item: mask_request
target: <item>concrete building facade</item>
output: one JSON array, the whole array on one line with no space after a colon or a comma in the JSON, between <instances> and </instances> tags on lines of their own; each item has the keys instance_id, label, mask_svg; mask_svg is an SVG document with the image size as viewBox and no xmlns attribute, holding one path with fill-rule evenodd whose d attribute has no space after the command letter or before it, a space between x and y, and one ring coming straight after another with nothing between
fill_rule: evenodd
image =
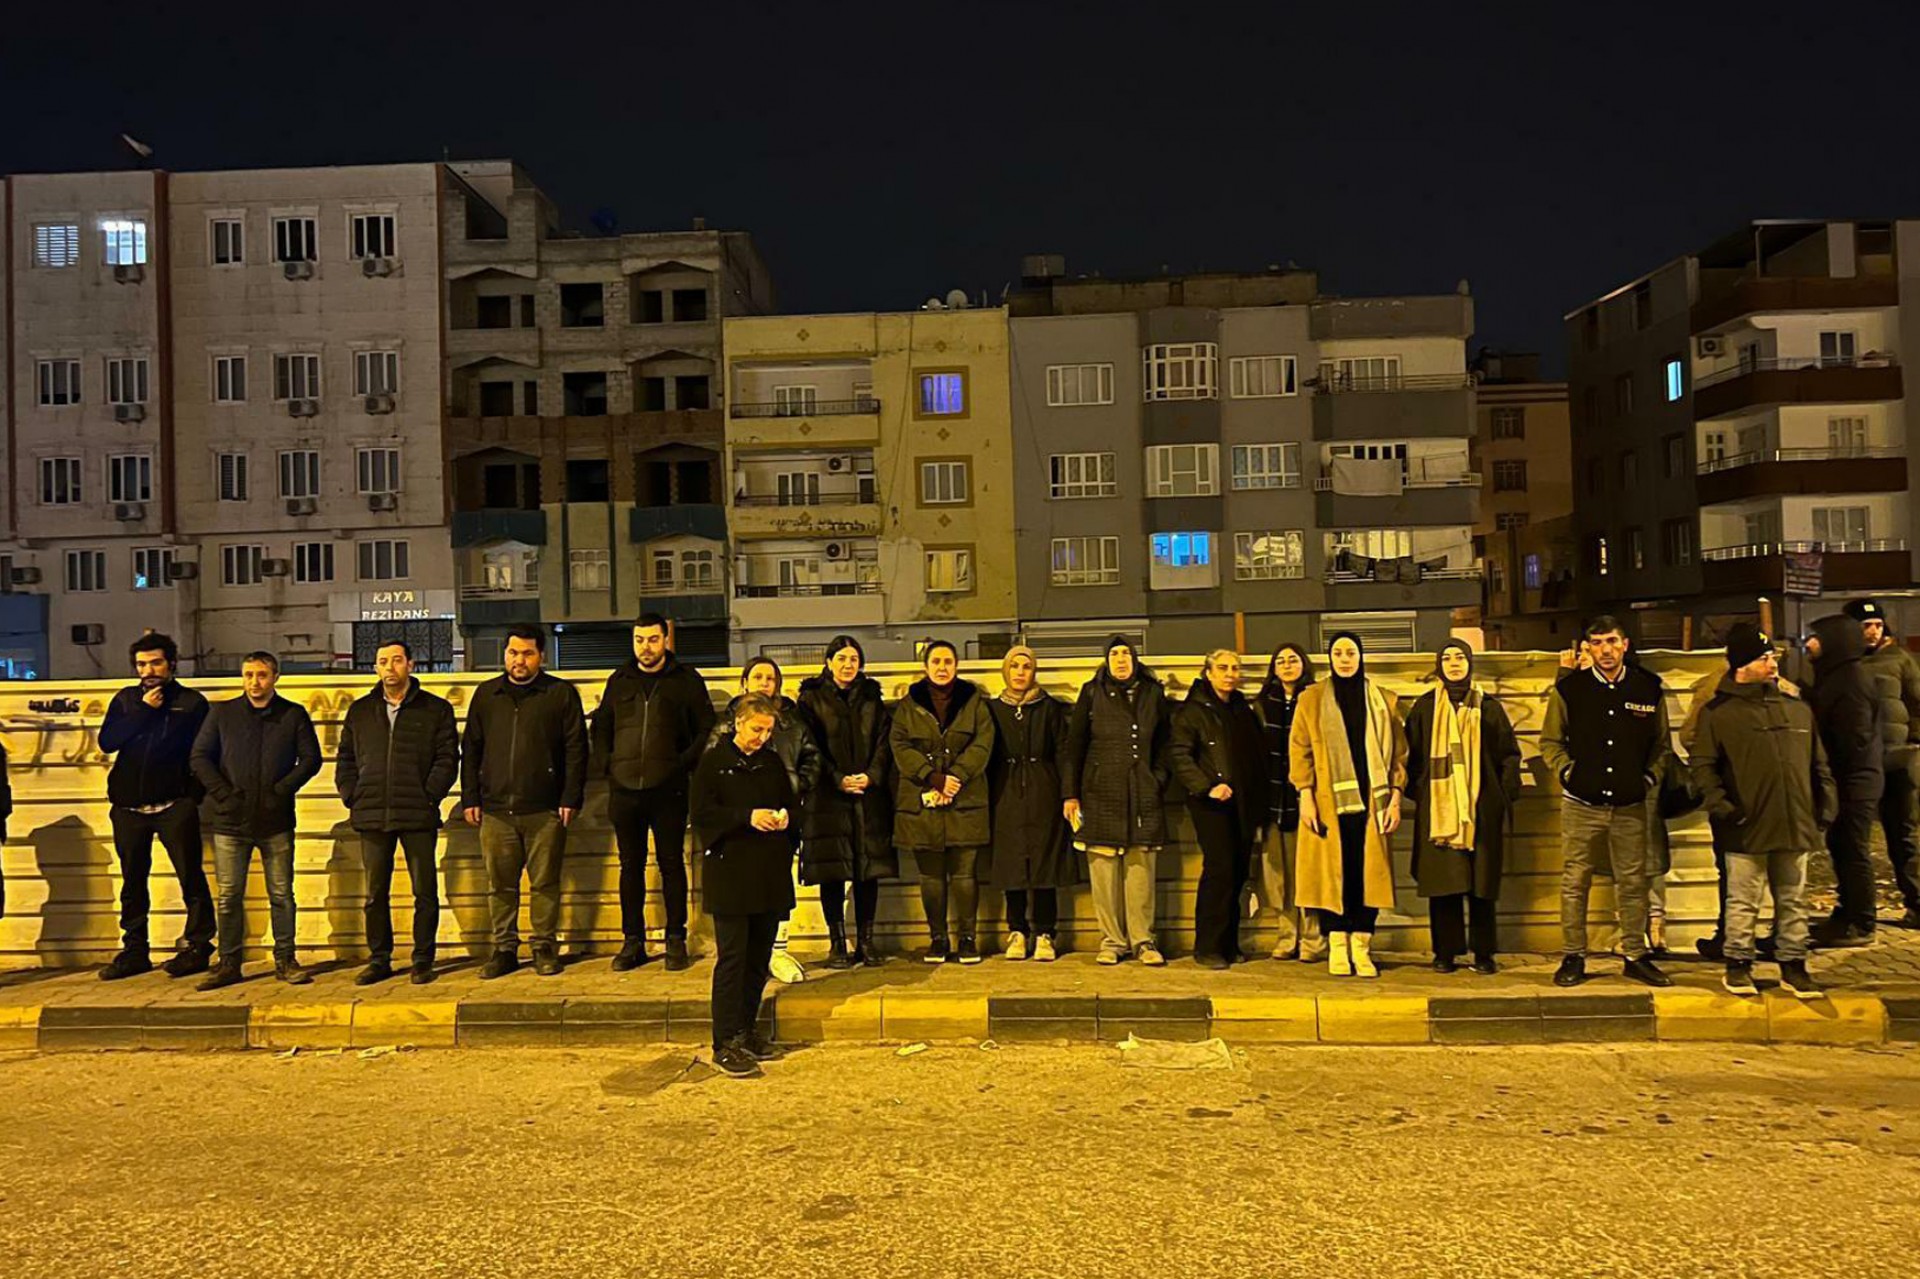
<instances>
[{"instance_id":1,"label":"concrete building facade","mask_svg":"<svg viewBox=\"0 0 1920 1279\"><path fill-rule=\"evenodd\" d=\"M1571 425L1566 383L1541 378L1538 354L1484 351L1474 359L1478 423L1473 445L1474 470L1482 479L1480 518L1474 534L1485 572L1482 629L1489 646L1508 649L1564 647L1578 602L1571 587L1573 490Z\"/></svg>"}]
</instances>

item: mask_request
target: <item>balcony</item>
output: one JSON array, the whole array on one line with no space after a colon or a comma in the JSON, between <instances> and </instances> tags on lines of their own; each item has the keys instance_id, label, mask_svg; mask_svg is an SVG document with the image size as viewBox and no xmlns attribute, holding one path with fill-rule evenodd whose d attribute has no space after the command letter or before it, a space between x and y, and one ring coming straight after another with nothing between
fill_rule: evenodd
<instances>
[{"instance_id":1,"label":"balcony","mask_svg":"<svg viewBox=\"0 0 1920 1279\"><path fill-rule=\"evenodd\" d=\"M878 415L880 406L877 399L869 395L838 401L819 400L802 403L788 401L770 402L735 402L730 405L729 416L736 419L833 417L857 415Z\"/></svg>"},{"instance_id":2,"label":"balcony","mask_svg":"<svg viewBox=\"0 0 1920 1279\"><path fill-rule=\"evenodd\" d=\"M822 539L847 537L870 538L878 536L881 528L881 512L876 502L860 502L856 496L843 499L824 497L817 502L803 504L781 503L764 495L737 496L729 514L729 528L734 537L743 540L770 539Z\"/></svg>"},{"instance_id":3,"label":"balcony","mask_svg":"<svg viewBox=\"0 0 1920 1279\"><path fill-rule=\"evenodd\" d=\"M1482 475L1464 471L1465 458L1452 468L1423 467L1424 459L1410 459L1407 479L1398 494L1343 492L1336 488L1333 474L1325 472L1314 480L1317 523L1321 528L1383 528L1474 525L1478 518Z\"/></svg>"},{"instance_id":4,"label":"balcony","mask_svg":"<svg viewBox=\"0 0 1920 1279\"><path fill-rule=\"evenodd\" d=\"M464 626L500 626L541 621L542 606L538 589L526 587L503 587L478 584L461 586L458 593L459 622Z\"/></svg>"},{"instance_id":5,"label":"balcony","mask_svg":"<svg viewBox=\"0 0 1920 1279\"><path fill-rule=\"evenodd\" d=\"M877 580L783 584L737 584L734 589L734 611L743 629L787 627L844 628L881 625L884 614L884 600Z\"/></svg>"},{"instance_id":6,"label":"balcony","mask_svg":"<svg viewBox=\"0 0 1920 1279\"><path fill-rule=\"evenodd\" d=\"M1357 611L1408 608L1452 608L1480 603L1482 571L1478 565L1449 560L1445 556L1422 562L1410 558L1374 559L1344 554L1333 558L1323 576L1326 593L1326 608L1330 611Z\"/></svg>"},{"instance_id":7,"label":"balcony","mask_svg":"<svg viewBox=\"0 0 1920 1279\"><path fill-rule=\"evenodd\" d=\"M512 541L530 545L545 545L547 541L547 517L543 510L484 509L476 511L457 511L453 514L451 544L455 549L503 541Z\"/></svg>"},{"instance_id":8,"label":"balcony","mask_svg":"<svg viewBox=\"0 0 1920 1279\"><path fill-rule=\"evenodd\" d=\"M1822 553L1822 591L1877 590L1906 587L1912 579L1911 561L1904 537L1857 542L1786 542L1751 544L1706 549L1701 553L1703 586L1707 591L1741 593L1782 592L1785 554Z\"/></svg>"},{"instance_id":9,"label":"balcony","mask_svg":"<svg viewBox=\"0 0 1920 1279\"><path fill-rule=\"evenodd\" d=\"M1697 334L1709 332L1751 314L1803 311L1834 311L1898 306L1898 279L1892 276L1861 276L1848 278L1814 277L1749 278L1738 281L1727 292L1701 300L1691 308L1691 330Z\"/></svg>"},{"instance_id":10,"label":"balcony","mask_svg":"<svg viewBox=\"0 0 1920 1279\"><path fill-rule=\"evenodd\" d=\"M724 508L717 504L689 503L656 507L635 507L630 514L630 540L636 544L644 544L662 538L676 536L691 536L724 543L727 536L727 522Z\"/></svg>"},{"instance_id":11,"label":"balcony","mask_svg":"<svg viewBox=\"0 0 1920 1279\"><path fill-rule=\"evenodd\" d=\"M1838 447L1790 449L1738 454L1699 463L1695 491L1701 506L1757 497L1906 491L1908 463L1901 448Z\"/></svg>"},{"instance_id":12,"label":"balcony","mask_svg":"<svg viewBox=\"0 0 1920 1279\"><path fill-rule=\"evenodd\" d=\"M798 411L791 403L732 403L729 408L728 443L736 449L793 448L839 451L873 447L879 443L879 402L871 397L839 401L817 401Z\"/></svg>"},{"instance_id":13,"label":"balcony","mask_svg":"<svg viewBox=\"0 0 1920 1279\"><path fill-rule=\"evenodd\" d=\"M1313 439L1325 441L1382 439L1467 438L1473 434L1472 378L1467 373L1338 380L1316 379L1318 393L1313 398Z\"/></svg>"},{"instance_id":14,"label":"balcony","mask_svg":"<svg viewBox=\"0 0 1920 1279\"><path fill-rule=\"evenodd\" d=\"M724 623L728 617L728 597L722 582L650 581L642 579L638 593L646 610L659 612L674 619L678 623Z\"/></svg>"},{"instance_id":15,"label":"balcony","mask_svg":"<svg viewBox=\"0 0 1920 1279\"><path fill-rule=\"evenodd\" d=\"M1700 379L1694 387L1695 418L1712 419L1773 405L1872 402L1896 400L1903 396L1902 372L1895 357L1887 354L1870 354L1855 360L1823 359L1819 357L1788 357L1750 361Z\"/></svg>"}]
</instances>

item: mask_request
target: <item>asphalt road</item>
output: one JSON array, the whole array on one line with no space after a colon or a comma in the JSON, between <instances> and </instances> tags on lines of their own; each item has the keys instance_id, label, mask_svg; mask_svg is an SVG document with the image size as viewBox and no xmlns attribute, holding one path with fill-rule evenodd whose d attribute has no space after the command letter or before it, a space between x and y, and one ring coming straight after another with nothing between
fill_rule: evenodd
<instances>
[{"instance_id":1,"label":"asphalt road","mask_svg":"<svg viewBox=\"0 0 1920 1279\"><path fill-rule=\"evenodd\" d=\"M528 1050L272 1056L257 1054L0 1056L0 1257L9 1276L533 1275L1137 1275L1592 1276L1836 1274L1910 1276L1920 1178L1920 1051L1630 1046L1619 1048L1236 1050L1226 1070L1127 1067L1114 1049L941 1047L904 1059L888 1049L816 1049L796 1054L756 1082L714 1077L684 1054Z\"/></svg>"}]
</instances>

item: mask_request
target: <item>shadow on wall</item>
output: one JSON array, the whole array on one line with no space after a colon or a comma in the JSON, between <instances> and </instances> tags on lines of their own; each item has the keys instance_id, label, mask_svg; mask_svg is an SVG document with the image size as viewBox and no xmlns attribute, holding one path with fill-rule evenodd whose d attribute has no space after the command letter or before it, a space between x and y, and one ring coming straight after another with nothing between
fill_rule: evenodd
<instances>
[{"instance_id":1,"label":"shadow on wall","mask_svg":"<svg viewBox=\"0 0 1920 1279\"><path fill-rule=\"evenodd\" d=\"M481 960L491 954L491 922L489 902L489 882L480 846L478 828L467 823L456 807L454 819L444 827L440 853L441 877L444 885L445 907L456 923L457 943L470 959Z\"/></svg>"},{"instance_id":2,"label":"shadow on wall","mask_svg":"<svg viewBox=\"0 0 1920 1279\"><path fill-rule=\"evenodd\" d=\"M100 961L102 954L116 951L119 941L114 881L105 839L77 816L67 816L32 831L28 838L47 891L41 910L41 926L36 948L42 966L73 967Z\"/></svg>"},{"instance_id":3,"label":"shadow on wall","mask_svg":"<svg viewBox=\"0 0 1920 1279\"><path fill-rule=\"evenodd\" d=\"M359 837L344 818L329 830L331 850L326 867L328 890L325 907L328 923L328 947L334 960L361 960L367 956L364 906L367 888Z\"/></svg>"}]
</instances>

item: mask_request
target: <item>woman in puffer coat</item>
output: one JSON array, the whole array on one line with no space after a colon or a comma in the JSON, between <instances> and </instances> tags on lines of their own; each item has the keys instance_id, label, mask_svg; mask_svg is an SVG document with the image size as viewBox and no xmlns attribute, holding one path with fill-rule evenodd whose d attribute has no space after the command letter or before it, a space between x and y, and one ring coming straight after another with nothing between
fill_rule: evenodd
<instances>
[{"instance_id":1,"label":"woman in puffer coat","mask_svg":"<svg viewBox=\"0 0 1920 1279\"><path fill-rule=\"evenodd\" d=\"M925 962L941 963L952 957L965 965L981 962L975 937L979 855L990 839L988 768L994 744L994 721L979 686L957 676L958 654L953 645L940 639L928 644L924 653L925 677L915 682L893 712L891 743L896 771L894 832L896 847L913 852L920 873L923 904L932 938ZM958 931L957 947L949 949L949 923Z\"/></svg>"},{"instance_id":2,"label":"woman in puffer coat","mask_svg":"<svg viewBox=\"0 0 1920 1279\"><path fill-rule=\"evenodd\" d=\"M889 712L880 684L864 674L864 652L856 638L841 634L828 642L825 669L802 683L797 702L820 748L821 769L814 794L807 799L800 874L802 884L817 884L832 947L827 968L882 964L875 946L874 929L881 881L899 874L893 843L892 761ZM851 883L857 942L850 953L846 947L845 903Z\"/></svg>"}]
</instances>

